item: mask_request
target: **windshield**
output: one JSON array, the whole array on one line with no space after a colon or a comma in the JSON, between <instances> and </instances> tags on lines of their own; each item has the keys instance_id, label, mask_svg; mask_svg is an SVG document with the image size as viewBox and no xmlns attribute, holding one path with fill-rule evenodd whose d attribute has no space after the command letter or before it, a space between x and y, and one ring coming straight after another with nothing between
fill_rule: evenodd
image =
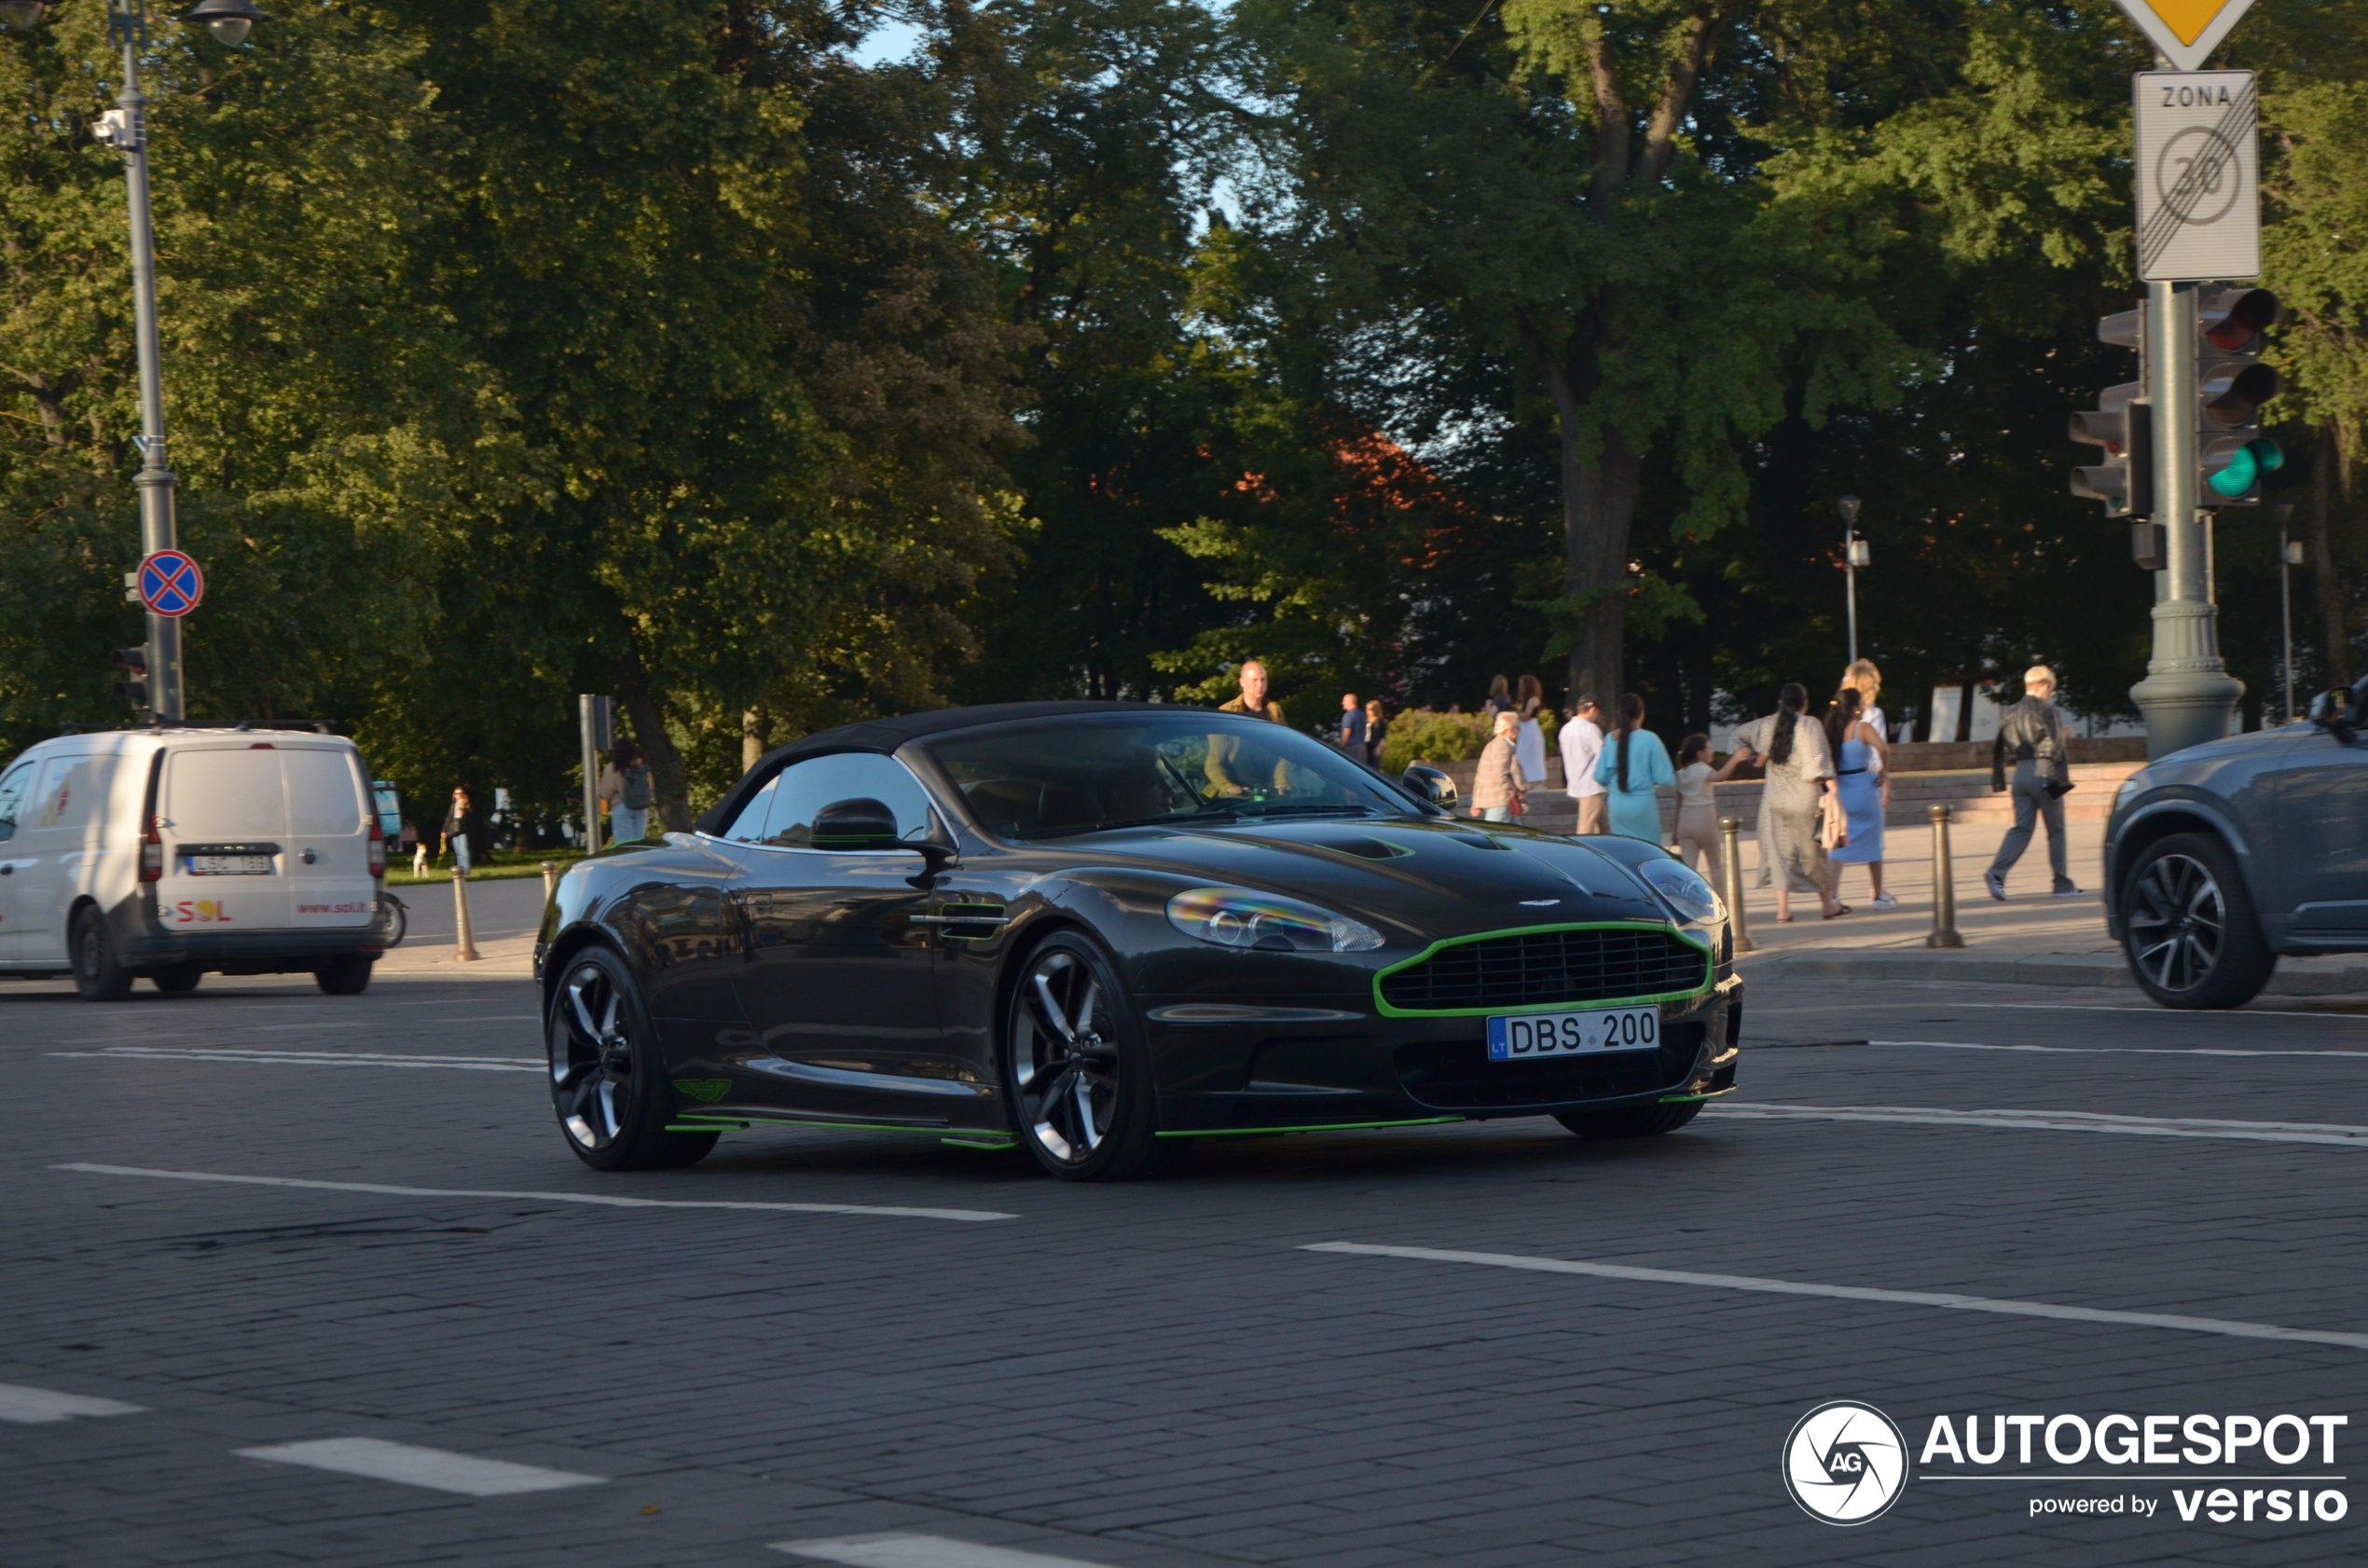
<instances>
[{"instance_id":1,"label":"windshield","mask_svg":"<svg viewBox=\"0 0 2368 1568\"><path fill-rule=\"evenodd\" d=\"M980 823L998 836L1027 837L1077 832L1115 826L1294 815L1407 815L1423 809L1385 781L1315 739L1281 725L1179 708L1171 713L1014 727L951 736L928 747L957 786Z\"/></svg>"}]
</instances>

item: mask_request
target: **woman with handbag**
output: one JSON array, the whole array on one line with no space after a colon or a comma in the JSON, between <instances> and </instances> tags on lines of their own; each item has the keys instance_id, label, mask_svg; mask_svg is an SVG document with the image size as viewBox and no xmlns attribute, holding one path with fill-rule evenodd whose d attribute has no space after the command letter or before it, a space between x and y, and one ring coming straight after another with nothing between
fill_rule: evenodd
<instances>
[{"instance_id":1,"label":"woman with handbag","mask_svg":"<svg viewBox=\"0 0 2368 1568\"><path fill-rule=\"evenodd\" d=\"M1836 792L1846 819L1846 835L1841 845L1828 848L1834 865L1861 864L1867 866L1873 893L1871 909L1896 908L1896 900L1885 894L1882 887L1883 833L1887 787L1882 778L1889 750L1877 726L1865 721L1863 690L1847 684L1838 692L1823 725L1836 762Z\"/></svg>"},{"instance_id":2,"label":"woman with handbag","mask_svg":"<svg viewBox=\"0 0 2368 1568\"><path fill-rule=\"evenodd\" d=\"M1833 873L1826 846L1848 841L1836 787L1835 771L1823 725L1806 719L1807 690L1797 682L1782 688L1778 713L1753 722L1739 731L1736 749L1751 750L1765 760L1765 819L1774 843L1763 846L1763 855L1777 868L1775 893L1779 923L1791 923L1790 896L1796 893L1816 893L1824 919L1852 912L1833 897Z\"/></svg>"},{"instance_id":3,"label":"woman with handbag","mask_svg":"<svg viewBox=\"0 0 2368 1568\"><path fill-rule=\"evenodd\" d=\"M1666 747L1655 734L1642 730L1645 708L1641 697L1631 693L1620 697L1620 723L1616 735L1606 739L1596 767L1595 779L1606 788L1611 834L1664 844L1658 789L1675 781Z\"/></svg>"}]
</instances>

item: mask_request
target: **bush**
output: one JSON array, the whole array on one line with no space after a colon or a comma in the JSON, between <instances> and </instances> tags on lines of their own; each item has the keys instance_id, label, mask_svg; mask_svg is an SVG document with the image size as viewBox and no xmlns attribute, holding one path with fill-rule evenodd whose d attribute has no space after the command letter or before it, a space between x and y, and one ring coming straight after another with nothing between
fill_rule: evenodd
<instances>
[{"instance_id":1,"label":"bush","mask_svg":"<svg viewBox=\"0 0 2368 1568\"><path fill-rule=\"evenodd\" d=\"M1388 718L1379 766L1393 777L1416 761L1437 764L1478 759L1493 731L1493 718L1487 713L1445 713L1415 708ZM1554 747L1558 724L1557 716L1549 708L1537 715L1549 756Z\"/></svg>"}]
</instances>

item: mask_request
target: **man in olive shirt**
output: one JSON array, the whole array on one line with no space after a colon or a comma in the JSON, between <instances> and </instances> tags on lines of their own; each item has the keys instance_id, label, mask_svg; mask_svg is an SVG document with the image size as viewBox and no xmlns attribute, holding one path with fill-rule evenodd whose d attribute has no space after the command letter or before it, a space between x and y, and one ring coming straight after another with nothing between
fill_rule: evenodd
<instances>
[{"instance_id":1,"label":"man in olive shirt","mask_svg":"<svg viewBox=\"0 0 2368 1568\"><path fill-rule=\"evenodd\" d=\"M1218 711L1259 717L1278 724L1286 722L1280 705L1267 700L1268 678L1265 668L1258 660L1245 660L1239 670L1240 695L1220 706ZM1231 765L1239 755L1240 742L1226 736L1212 737L1206 767L1216 793L1239 794L1246 792L1250 786L1233 777ZM1285 788L1285 764L1278 760L1273 770L1273 787L1279 793Z\"/></svg>"}]
</instances>

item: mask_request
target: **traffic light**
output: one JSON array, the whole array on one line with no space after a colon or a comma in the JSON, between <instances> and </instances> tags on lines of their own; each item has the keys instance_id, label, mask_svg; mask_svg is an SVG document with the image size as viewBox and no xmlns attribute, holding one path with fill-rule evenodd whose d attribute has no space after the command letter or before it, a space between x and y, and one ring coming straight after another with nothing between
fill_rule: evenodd
<instances>
[{"instance_id":1,"label":"traffic light","mask_svg":"<svg viewBox=\"0 0 2368 1568\"><path fill-rule=\"evenodd\" d=\"M2106 462L2074 469L2070 487L2074 496L2104 502L2110 517L2148 516L2153 513L2153 408L2144 392L2141 308L2101 319L2098 331L2099 340L2139 351L2141 364L2141 379L2106 389L2100 409L2072 413L2068 433L2072 441L2102 447Z\"/></svg>"},{"instance_id":2,"label":"traffic light","mask_svg":"<svg viewBox=\"0 0 2368 1568\"><path fill-rule=\"evenodd\" d=\"M2260 406L2278 394L2280 381L2275 370L2259 361L2264 331L2279 318L2279 301L2268 290L2241 285L2207 285L2199 287L2196 363L2199 478L2198 503L2206 507L2259 504L2261 481L2284 464L2279 445L2261 434Z\"/></svg>"},{"instance_id":3,"label":"traffic light","mask_svg":"<svg viewBox=\"0 0 2368 1568\"><path fill-rule=\"evenodd\" d=\"M148 688L146 681L146 650L144 645L114 650L111 654L111 665L132 674L134 679L116 681L113 689L115 696L130 701L134 707L144 708L148 706Z\"/></svg>"}]
</instances>

